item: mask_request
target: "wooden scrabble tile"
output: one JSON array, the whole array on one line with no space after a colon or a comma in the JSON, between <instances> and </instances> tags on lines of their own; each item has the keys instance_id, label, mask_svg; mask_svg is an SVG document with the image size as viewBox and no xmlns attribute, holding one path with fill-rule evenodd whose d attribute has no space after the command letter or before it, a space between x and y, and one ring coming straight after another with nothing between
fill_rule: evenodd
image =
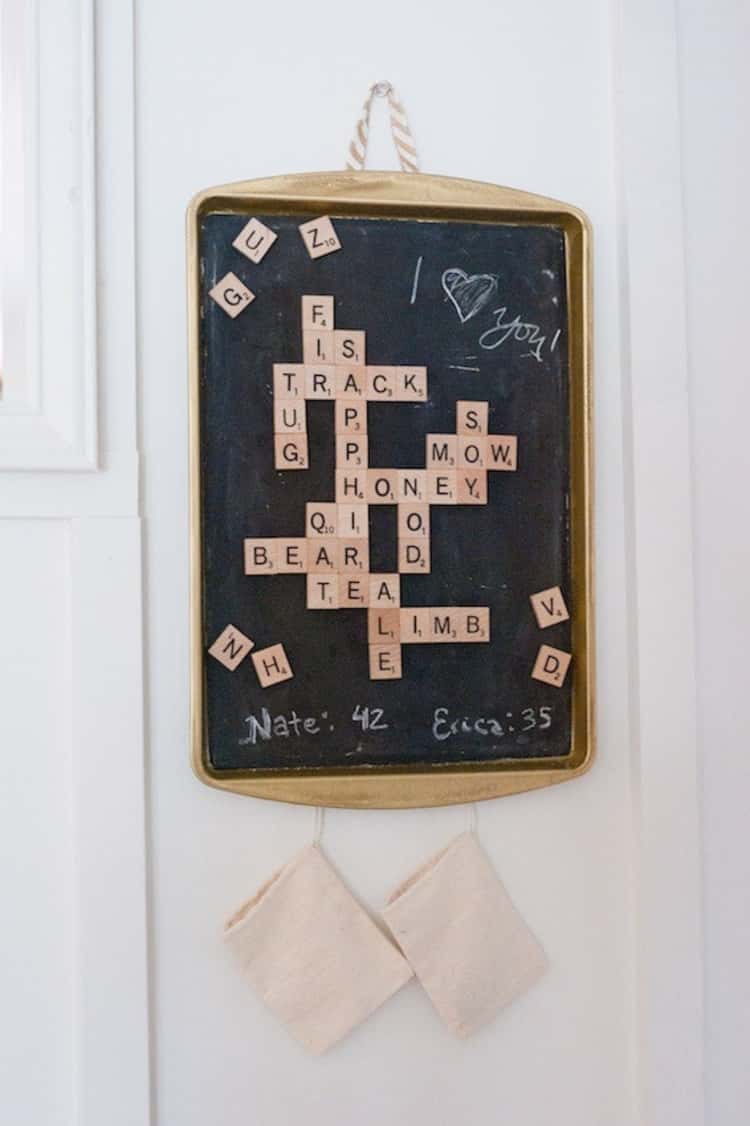
<instances>
[{"instance_id":1,"label":"wooden scrabble tile","mask_svg":"<svg viewBox=\"0 0 750 1126\"><path fill-rule=\"evenodd\" d=\"M425 607L400 608L400 640L402 644L410 644L429 643L431 638L430 609Z\"/></svg>"},{"instance_id":2,"label":"wooden scrabble tile","mask_svg":"<svg viewBox=\"0 0 750 1126\"><path fill-rule=\"evenodd\" d=\"M476 437L481 436L486 436L488 432L488 402L478 401L458 401L456 405L456 431L458 435L464 435Z\"/></svg>"},{"instance_id":3,"label":"wooden scrabble tile","mask_svg":"<svg viewBox=\"0 0 750 1126\"><path fill-rule=\"evenodd\" d=\"M304 399L305 395L305 369L303 364L286 364L274 363L273 368L273 391L275 400Z\"/></svg>"},{"instance_id":4,"label":"wooden scrabble tile","mask_svg":"<svg viewBox=\"0 0 750 1126\"><path fill-rule=\"evenodd\" d=\"M457 475L457 505L463 505L473 504L482 505L487 504L487 470L458 470Z\"/></svg>"},{"instance_id":5,"label":"wooden scrabble tile","mask_svg":"<svg viewBox=\"0 0 750 1126\"><path fill-rule=\"evenodd\" d=\"M322 537L337 537L337 504L332 502L323 502L311 501L306 503L306 534L307 538Z\"/></svg>"},{"instance_id":6,"label":"wooden scrabble tile","mask_svg":"<svg viewBox=\"0 0 750 1126\"><path fill-rule=\"evenodd\" d=\"M376 680L387 679L401 679L402 674L401 657L401 648L399 644L383 645L377 645L373 644L368 646L369 650L369 661L370 679Z\"/></svg>"},{"instance_id":7,"label":"wooden scrabble tile","mask_svg":"<svg viewBox=\"0 0 750 1126\"><path fill-rule=\"evenodd\" d=\"M299 226L299 230L309 255L313 260L329 254L340 249L341 245L330 218L324 216L309 221Z\"/></svg>"},{"instance_id":8,"label":"wooden scrabble tile","mask_svg":"<svg viewBox=\"0 0 750 1126\"><path fill-rule=\"evenodd\" d=\"M427 493L428 503L438 505L457 504L457 470L427 470Z\"/></svg>"},{"instance_id":9,"label":"wooden scrabble tile","mask_svg":"<svg viewBox=\"0 0 750 1126\"><path fill-rule=\"evenodd\" d=\"M338 573L339 567L339 542L338 538L318 537L307 537L307 573Z\"/></svg>"},{"instance_id":10,"label":"wooden scrabble tile","mask_svg":"<svg viewBox=\"0 0 750 1126\"><path fill-rule=\"evenodd\" d=\"M352 399L365 401L366 397L367 385L366 367L363 365L355 366L335 365L335 382L337 399Z\"/></svg>"},{"instance_id":11,"label":"wooden scrabble tile","mask_svg":"<svg viewBox=\"0 0 750 1126\"><path fill-rule=\"evenodd\" d=\"M511 435L488 435L486 445L486 467L491 470L498 470L515 471L517 467L517 436Z\"/></svg>"},{"instance_id":12,"label":"wooden scrabble tile","mask_svg":"<svg viewBox=\"0 0 750 1126\"><path fill-rule=\"evenodd\" d=\"M357 539L340 538L338 542L339 555L338 568L340 574L351 573L369 574L369 540L361 538Z\"/></svg>"},{"instance_id":13,"label":"wooden scrabble tile","mask_svg":"<svg viewBox=\"0 0 750 1126\"><path fill-rule=\"evenodd\" d=\"M338 365L345 365L349 364L357 366L365 365L366 339L366 333L362 330L356 330L336 329L334 333L334 362Z\"/></svg>"},{"instance_id":14,"label":"wooden scrabble tile","mask_svg":"<svg viewBox=\"0 0 750 1126\"><path fill-rule=\"evenodd\" d=\"M374 573L370 577L369 607L386 609L400 606L400 575L389 573Z\"/></svg>"},{"instance_id":15,"label":"wooden scrabble tile","mask_svg":"<svg viewBox=\"0 0 750 1126\"><path fill-rule=\"evenodd\" d=\"M430 636L430 643L452 643L458 640L459 617L454 607L429 607L428 619Z\"/></svg>"},{"instance_id":16,"label":"wooden scrabble tile","mask_svg":"<svg viewBox=\"0 0 750 1126\"><path fill-rule=\"evenodd\" d=\"M529 596L531 605L539 627L543 629L565 621L569 619L569 613L560 588L556 586Z\"/></svg>"},{"instance_id":17,"label":"wooden scrabble tile","mask_svg":"<svg viewBox=\"0 0 750 1126\"><path fill-rule=\"evenodd\" d=\"M445 434L426 434L426 441L425 465L427 469L455 469L457 464L457 436Z\"/></svg>"},{"instance_id":18,"label":"wooden scrabble tile","mask_svg":"<svg viewBox=\"0 0 750 1126\"><path fill-rule=\"evenodd\" d=\"M241 662L254 647L254 642L233 625L229 624L208 649L209 653L230 671L234 671Z\"/></svg>"},{"instance_id":19,"label":"wooden scrabble tile","mask_svg":"<svg viewBox=\"0 0 750 1126\"><path fill-rule=\"evenodd\" d=\"M343 400L337 397L335 408L335 428L337 434L367 434L367 409L365 401L349 400Z\"/></svg>"},{"instance_id":20,"label":"wooden scrabble tile","mask_svg":"<svg viewBox=\"0 0 750 1126\"><path fill-rule=\"evenodd\" d=\"M369 574L364 574L355 576L348 574L340 573L338 577L339 603L339 608L367 608L369 600Z\"/></svg>"},{"instance_id":21,"label":"wooden scrabble tile","mask_svg":"<svg viewBox=\"0 0 750 1126\"><path fill-rule=\"evenodd\" d=\"M398 567L399 573L412 574L428 574L430 570L430 538L414 539L398 538Z\"/></svg>"},{"instance_id":22,"label":"wooden scrabble tile","mask_svg":"<svg viewBox=\"0 0 750 1126\"><path fill-rule=\"evenodd\" d=\"M418 402L427 400L427 370L425 366L407 367L396 366L395 371L395 381L394 400L401 402Z\"/></svg>"},{"instance_id":23,"label":"wooden scrabble tile","mask_svg":"<svg viewBox=\"0 0 750 1126\"><path fill-rule=\"evenodd\" d=\"M341 538L354 539L369 539L369 509L367 504L355 504L343 503L337 505L338 511L337 525L338 529L338 534Z\"/></svg>"},{"instance_id":24,"label":"wooden scrabble tile","mask_svg":"<svg viewBox=\"0 0 750 1126\"><path fill-rule=\"evenodd\" d=\"M277 540L273 538L247 538L243 540L244 560L244 570L246 575L257 574L269 574L276 573L277 567Z\"/></svg>"},{"instance_id":25,"label":"wooden scrabble tile","mask_svg":"<svg viewBox=\"0 0 750 1126\"><path fill-rule=\"evenodd\" d=\"M336 492L336 503L345 503L366 502L368 486L366 469L355 471L336 468L335 472Z\"/></svg>"},{"instance_id":26,"label":"wooden scrabble tile","mask_svg":"<svg viewBox=\"0 0 750 1126\"><path fill-rule=\"evenodd\" d=\"M231 244L251 261L256 264L262 260L278 237L276 233L256 218L251 218Z\"/></svg>"},{"instance_id":27,"label":"wooden scrabble tile","mask_svg":"<svg viewBox=\"0 0 750 1126\"><path fill-rule=\"evenodd\" d=\"M372 504L396 504L399 484L398 479L398 470L392 469L368 469L367 474L367 503Z\"/></svg>"},{"instance_id":28,"label":"wooden scrabble tile","mask_svg":"<svg viewBox=\"0 0 750 1126\"><path fill-rule=\"evenodd\" d=\"M277 573L290 573L305 572L307 568L307 538L276 538L276 551Z\"/></svg>"},{"instance_id":29,"label":"wooden scrabble tile","mask_svg":"<svg viewBox=\"0 0 750 1126\"><path fill-rule=\"evenodd\" d=\"M275 454L275 468L281 470L305 470L309 468L308 442L306 434L276 434L274 438Z\"/></svg>"},{"instance_id":30,"label":"wooden scrabble tile","mask_svg":"<svg viewBox=\"0 0 750 1126\"><path fill-rule=\"evenodd\" d=\"M306 405L304 400L298 401L290 399L274 399L274 433L278 434L299 433L306 433L307 429L306 422Z\"/></svg>"},{"instance_id":31,"label":"wooden scrabble tile","mask_svg":"<svg viewBox=\"0 0 750 1126\"><path fill-rule=\"evenodd\" d=\"M307 594L306 605L308 609L316 610L337 609L339 605L339 579L337 574L319 573L307 573Z\"/></svg>"},{"instance_id":32,"label":"wooden scrabble tile","mask_svg":"<svg viewBox=\"0 0 750 1126\"><path fill-rule=\"evenodd\" d=\"M329 295L303 295L301 303L302 313L302 331L334 331L334 297Z\"/></svg>"},{"instance_id":33,"label":"wooden scrabble tile","mask_svg":"<svg viewBox=\"0 0 750 1126\"><path fill-rule=\"evenodd\" d=\"M484 643L490 641L490 613L488 607L456 607L454 612L457 620L457 641L461 643Z\"/></svg>"},{"instance_id":34,"label":"wooden scrabble tile","mask_svg":"<svg viewBox=\"0 0 750 1126\"><path fill-rule=\"evenodd\" d=\"M261 686L265 688L292 678L293 673L282 643L271 646L257 651L252 654L252 660Z\"/></svg>"},{"instance_id":35,"label":"wooden scrabble tile","mask_svg":"<svg viewBox=\"0 0 750 1126\"><path fill-rule=\"evenodd\" d=\"M223 278L219 280L209 292L209 296L234 320L255 298L255 294L246 286L242 282L233 272L229 272Z\"/></svg>"},{"instance_id":36,"label":"wooden scrabble tile","mask_svg":"<svg viewBox=\"0 0 750 1126\"><path fill-rule=\"evenodd\" d=\"M367 387L366 396L368 401L395 401L396 378L395 373L396 368L388 366L368 365L366 370L367 374Z\"/></svg>"},{"instance_id":37,"label":"wooden scrabble tile","mask_svg":"<svg viewBox=\"0 0 750 1126\"><path fill-rule=\"evenodd\" d=\"M531 675L535 679L556 687L561 687L565 680L571 660L571 654L543 644L539 650Z\"/></svg>"},{"instance_id":38,"label":"wooden scrabble tile","mask_svg":"<svg viewBox=\"0 0 750 1126\"><path fill-rule=\"evenodd\" d=\"M368 644L389 644L400 641L400 610L396 608L385 609L369 608L368 613Z\"/></svg>"},{"instance_id":39,"label":"wooden scrabble tile","mask_svg":"<svg viewBox=\"0 0 750 1126\"><path fill-rule=\"evenodd\" d=\"M398 502L411 502L422 503L427 502L427 470L398 470L398 482L399 486L397 498Z\"/></svg>"},{"instance_id":40,"label":"wooden scrabble tile","mask_svg":"<svg viewBox=\"0 0 750 1126\"><path fill-rule=\"evenodd\" d=\"M335 396L335 370L333 365L323 364L316 365L312 364L305 364L305 398L311 400L333 400Z\"/></svg>"},{"instance_id":41,"label":"wooden scrabble tile","mask_svg":"<svg viewBox=\"0 0 750 1126\"><path fill-rule=\"evenodd\" d=\"M366 435L362 436L346 434L336 436L336 468L360 470L367 468L368 460L368 440Z\"/></svg>"},{"instance_id":42,"label":"wooden scrabble tile","mask_svg":"<svg viewBox=\"0 0 750 1126\"><path fill-rule=\"evenodd\" d=\"M430 506L426 503L398 503L398 539L421 538L428 538L430 533Z\"/></svg>"},{"instance_id":43,"label":"wooden scrabble tile","mask_svg":"<svg viewBox=\"0 0 750 1126\"><path fill-rule=\"evenodd\" d=\"M303 344L303 361L306 365L315 364L333 365L333 331L317 330L303 330L302 334Z\"/></svg>"},{"instance_id":44,"label":"wooden scrabble tile","mask_svg":"<svg viewBox=\"0 0 750 1126\"><path fill-rule=\"evenodd\" d=\"M485 469L486 449L486 437L469 437L465 435L457 435L457 469Z\"/></svg>"}]
</instances>

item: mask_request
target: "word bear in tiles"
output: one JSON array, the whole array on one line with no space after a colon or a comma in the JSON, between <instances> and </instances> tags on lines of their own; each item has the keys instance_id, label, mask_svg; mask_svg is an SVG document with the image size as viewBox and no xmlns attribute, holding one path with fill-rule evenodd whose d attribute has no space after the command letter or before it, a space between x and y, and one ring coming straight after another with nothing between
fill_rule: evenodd
<instances>
[{"instance_id":1,"label":"word bear in tiles","mask_svg":"<svg viewBox=\"0 0 750 1126\"><path fill-rule=\"evenodd\" d=\"M485 643L490 641L489 607L401 607L400 575L429 575L432 565L430 511L434 505L486 505L488 472L517 470L517 436L489 434L489 404L485 401L458 401L454 434L426 434L424 467L415 469L379 467L368 437L368 406L371 402L404 405L428 401L427 368L417 365L379 365L367 356L366 331L336 327L333 295L302 295L302 361L273 363L273 405L275 468L280 471L309 469L306 402L313 400L333 403L331 441L335 456L331 499L307 500L303 534L295 537L247 538L244 542L244 566L246 575L305 574L307 607L311 611L363 608L368 614L369 671L371 679L401 679L401 646L405 644ZM397 572L389 575L370 571L369 507L389 504L397 508Z\"/></svg>"}]
</instances>

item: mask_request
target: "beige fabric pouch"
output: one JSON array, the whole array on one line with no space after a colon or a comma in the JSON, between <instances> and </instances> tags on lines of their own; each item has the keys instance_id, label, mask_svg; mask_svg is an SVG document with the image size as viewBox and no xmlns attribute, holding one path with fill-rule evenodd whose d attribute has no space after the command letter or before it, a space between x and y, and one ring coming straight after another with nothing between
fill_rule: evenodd
<instances>
[{"instance_id":1,"label":"beige fabric pouch","mask_svg":"<svg viewBox=\"0 0 750 1126\"><path fill-rule=\"evenodd\" d=\"M443 1021L460 1036L467 1036L492 1020L500 1010L530 988L543 974L547 966L546 954L512 903L473 832L465 832L427 862L393 892L382 915Z\"/></svg>"},{"instance_id":2,"label":"beige fabric pouch","mask_svg":"<svg viewBox=\"0 0 750 1126\"><path fill-rule=\"evenodd\" d=\"M321 1054L350 1032L412 977L412 970L400 953L352 896L317 845L312 844L282 868L226 922L225 938L258 995L303 1045L315 1054Z\"/></svg>"}]
</instances>

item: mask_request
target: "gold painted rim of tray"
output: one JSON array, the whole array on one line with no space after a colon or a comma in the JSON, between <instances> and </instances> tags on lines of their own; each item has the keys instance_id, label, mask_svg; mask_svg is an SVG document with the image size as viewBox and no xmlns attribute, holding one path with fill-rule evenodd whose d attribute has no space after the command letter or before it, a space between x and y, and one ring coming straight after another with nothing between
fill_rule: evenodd
<instances>
[{"instance_id":1,"label":"gold painted rim of tray","mask_svg":"<svg viewBox=\"0 0 750 1126\"><path fill-rule=\"evenodd\" d=\"M191 736L193 769L200 780L215 787L262 798L312 805L360 808L403 808L447 805L488 799L553 785L581 775L591 766L594 755L594 703L591 400L591 226L585 214L575 207L537 195L476 181L424 174L343 171L286 175L225 185L204 190L192 199L187 212L187 251L189 355L189 422L191 605ZM571 585L575 610L572 621L572 646L575 662L572 696L571 754L561 757L538 759L507 759L469 764L258 770L216 771L208 760L205 737L200 444L200 332L199 221L205 213L225 210L250 213L376 217L556 225L564 231L569 328Z\"/></svg>"}]
</instances>

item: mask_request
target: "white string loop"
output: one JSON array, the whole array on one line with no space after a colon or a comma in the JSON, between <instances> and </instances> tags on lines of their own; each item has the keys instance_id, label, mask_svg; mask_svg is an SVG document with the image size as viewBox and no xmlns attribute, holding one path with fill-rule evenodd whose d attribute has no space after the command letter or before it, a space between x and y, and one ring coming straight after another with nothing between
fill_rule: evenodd
<instances>
[{"instance_id":1,"label":"white string loop","mask_svg":"<svg viewBox=\"0 0 750 1126\"><path fill-rule=\"evenodd\" d=\"M468 805L468 815L467 828L468 832L476 835L478 831L478 808L476 803L474 801Z\"/></svg>"},{"instance_id":2,"label":"white string loop","mask_svg":"<svg viewBox=\"0 0 750 1126\"><path fill-rule=\"evenodd\" d=\"M362 113L355 126L355 133L350 144L346 164L347 169L354 171L363 171L366 163L372 102L374 97L387 98L389 106L391 132L402 171L412 173L419 172L419 162L414 139L405 110L390 82L381 81L371 85L363 106Z\"/></svg>"},{"instance_id":3,"label":"white string loop","mask_svg":"<svg viewBox=\"0 0 750 1126\"><path fill-rule=\"evenodd\" d=\"M314 812L313 844L317 846L321 843L325 822L325 808L316 806Z\"/></svg>"}]
</instances>

